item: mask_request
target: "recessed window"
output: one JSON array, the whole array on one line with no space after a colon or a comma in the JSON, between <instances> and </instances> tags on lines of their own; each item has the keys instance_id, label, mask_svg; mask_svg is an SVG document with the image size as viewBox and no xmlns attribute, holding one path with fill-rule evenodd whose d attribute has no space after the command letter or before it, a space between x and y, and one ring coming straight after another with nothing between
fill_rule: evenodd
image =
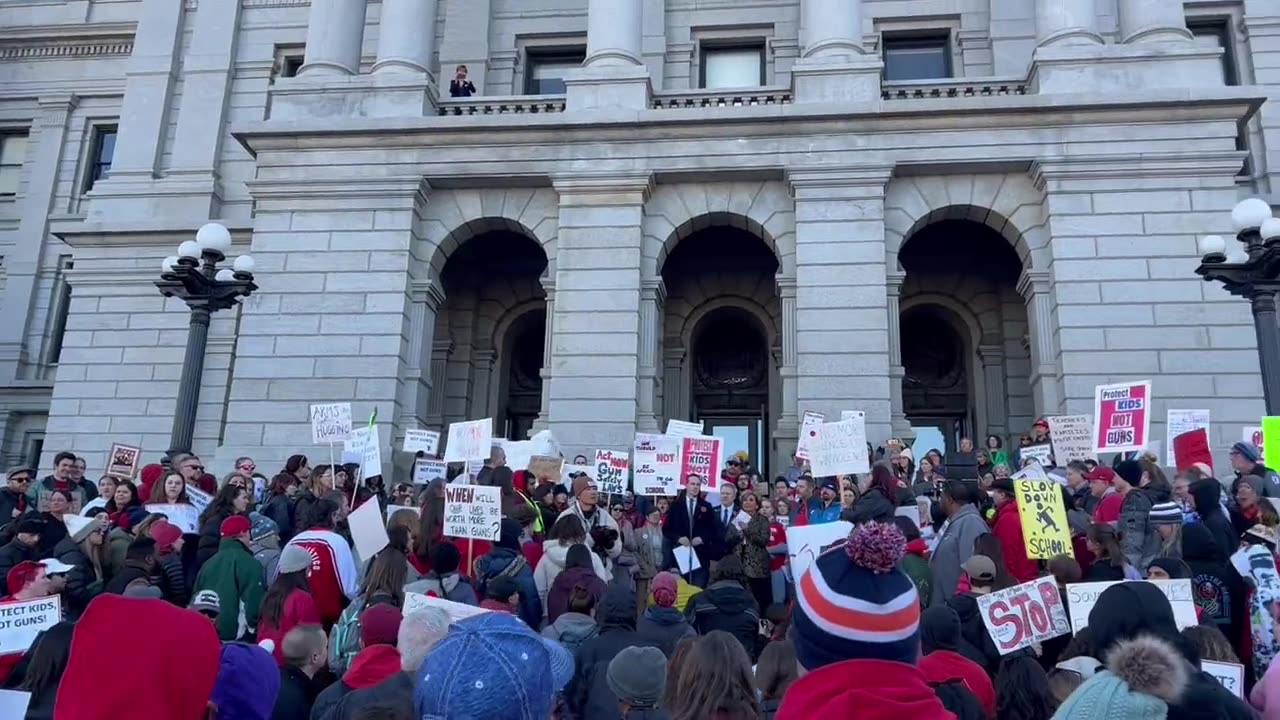
<instances>
[{"instance_id":1,"label":"recessed window","mask_svg":"<svg viewBox=\"0 0 1280 720\"><path fill-rule=\"evenodd\" d=\"M98 181L107 177L111 169L117 135L117 127L113 125L101 125L93 128L91 147L84 186L84 192L89 192Z\"/></svg>"},{"instance_id":2,"label":"recessed window","mask_svg":"<svg viewBox=\"0 0 1280 720\"><path fill-rule=\"evenodd\" d=\"M530 49L527 54L527 62L525 80L525 93L533 95L560 95L566 92L564 78L568 73L581 67L585 59L585 47L553 49Z\"/></svg>"},{"instance_id":3,"label":"recessed window","mask_svg":"<svg viewBox=\"0 0 1280 720\"><path fill-rule=\"evenodd\" d=\"M1193 35L1197 44L1204 47L1222 50L1221 61L1224 85L1232 86L1239 85L1239 78L1233 50L1234 46L1232 41L1228 20L1224 18L1188 20L1187 26Z\"/></svg>"},{"instance_id":4,"label":"recessed window","mask_svg":"<svg viewBox=\"0 0 1280 720\"><path fill-rule=\"evenodd\" d=\"M701 86L707 89L758 87L764 85L765 73L765 57L763 43L749 45L720 45L703 46L701 50Z\"/></svg>"},{"instance_id":5,"label":"recessed window","mask_svg":"<svg viewBox=\"0 0 1280 720\"><path fill-rule=\"evenodd\" d=\"M304 63L305 55L305 47L301 45L277 45L275 52L275 60L272 70L271 82L280 77L291 78L296 76Z\"/></svg>"},{"instance_id":6,"label":"recessed window","mask_svg":"<svg viewBox=\"0 0 1280 720\"><path fill-rule=\"evenodd\" d=\"M949 33L934 34L886 35L883 38L883 55L885 67L885 80L898 81L949 78L953 76Z\"/></svg>"},{"instance_id":7,"label":"recessed window","mask_svg":"<svg viewBox=\"0 0 1280 720\"><path fill-rule=\"evenodd\" d=\"M55 281L51 306L51 322L46 364L55 366L59 361L65 334L71 299L71 286L67 278L67 274L73 267L71 256L60 256L59 261L59 269Z\"/></svg>"},{"instance_id":8,"label":"recessed window","mask_svg":"<svg viewBox=\"0 0 1280 720\"><path fill-rule=\"evenodd\" d=\"M28 135L14 133L12 134L0 134L0 196L11 196L17 193L23 164L25 156Z\"/></svg>"}]
</instances>

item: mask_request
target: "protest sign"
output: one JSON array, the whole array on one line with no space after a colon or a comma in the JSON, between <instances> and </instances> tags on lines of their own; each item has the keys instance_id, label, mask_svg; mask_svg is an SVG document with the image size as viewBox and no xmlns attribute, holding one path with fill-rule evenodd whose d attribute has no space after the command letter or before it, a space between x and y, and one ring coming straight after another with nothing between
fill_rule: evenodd
<instances>
[{"instance_id":1,"label":"protest sign","mask_svg":"<svg viewBox=\"0 0 1280 720\"><path fill-rule=\"evenodd\" d=\"M680 439L664 435L636 433L633 451L633 490L636 494L655 496L675 496L679 489L678 475L680 471Z\"/></svg>"},{"instance_id":2,"label":"protest sign","mask_svg":"<svg viewBox=\"0 0 1280 720\"><path fill-rule=\"evenodd\" d=\"M534 454L534 443L530 441L505 441L503 445L507 465L512 471L527 470Z\"/></svg>"},{"instance_id":3,"label":"protest sign","mask_svg":"<svg viewBox=\"0 0 1280 720\"><path fill-rule=\"evenodd\" d=\"M401 450L410 453L422 452L428 455L437 455L440 433L435 431L420 429L406 429Z\"/></svg>"},{"instance_id":4,"label":"protest sign","mask_svg":"<svg viewBox=\"0 0 1280 720\"><path fill-rule=\"evenodd\" d=\"M1024 461L1029 458L1034 460L1042 466L1050 466L1054 465L1052 453L1052 446L1048 443L1043 443L1019 448L1018 452L1020 458Z\"/></svg>"},{"instance_id":5,"label":"protest sign","mask_svg":"<svg viewBox=\"0 0 1280 720\"><path fill-rule=\"evenodd\" d=\"M717 489L720 479L720 469L722 465L723 442L720 438L707 436L689 436L681 438L681 469L679 481L682 488L686 483L686 479L690 474L695 474L702 478L704 489L709 491Z\"/></svg>"},{"instance_id":6,"label":"protest sign","mask_svg":"<svg viewBox=\"0 0 1280 720\"><path fill-rule=\"evenodd\" d=\"M699 436L703 435L703 430L704 424L700 421L696 423L672 419L668 421L667 429L665 434L674 437L684 437Z\"/></svg>"},{"instance_id":7,"label":"protest sign","mask_svg":"<svg viewBox=\"0 0 1280 720\"><path fill-rule=\"evenodd\" d=\"M1123 581L1095 582L1070 584L1066 586L1067 600L1073 635L1088 625L1089 615L1100 595L1109 587ZM1175 621L1179 629L1198 625L1190 579L1179 580L1145 580L1160 589L1169 600L1173 610Z\"/></svg>"},{"instance_id":8,"label":"protest sign","mask_svg":"<svg viewBox=\"0 0 1280 720\"><path fill-rule=\"evenodd\" d=\"M360 465L360 476L364 478L382 475L382 463L379 432L377 426L367 426L354 429L351 433L349 438L344 444L344 456L348 453L358 454L360 459L356 462Z\"/></svg>"},{"instance_id":9,"label":"protest sign","mask_svg":"<svg viewBox=\"0 0 1280 720\"><path fill-rule=\"evenodd\" d=\"M414 506L394 505L388 505L386 509L386 516L388 520L398 511L403 510L408 510L420 516L421 512L420 508Z\"/></svg>"},{"instance_id":10,"label":"protest sign","mask_svg":"<svg viewBox=\"0 0 1280 720\"><path fill-rule=\"evenodd\" d=\"M185 534L199 534L199 512L194 505L186 504L146 504L145 509L150 513L159 513L165 515L169 523L180 529Z\"/></svg>"},{"instance_id":11,"label":"protest sign","mask_svg":"<svg viewBox=\"0 0 1280 720\"><path fill-rule=\"evenodd\" d=\"M31 692L13 690L0 690L0 718L26 718L31 696Z\"/></svg>"},{"instance_id":12,"label":"protest sign","mask_svg":"<svg viewBox=\"0 0 1280 720\"><path fill-rule=\"evenodd\" d=\"M375 499L365 502L348 515L348 524L355 550L362 563L366 562L390 543L379 503Z\"/></svg>"},{"instance_id":13,"label":"protest sign","mask_svg":"<svg viewBox=\"0 0 1280 720\"><path fill-rule=\"evenodd\" d=\"M921 519L921 514L919 506L902 506L895 508L895 516L900 516L908 518L915 524L917 528L921 527L920 523Z\"/></svg>"},{"instance_id":14,"label":"protest sign","mask_svg":"<svg viewBox=\"0 0 1280 720\"><path fill-rule=\"evenodd\" d=\"M629 454L607 450L596 450L596 481L598 485L597 491L611 495L625 493L628 484L627 474L629 466Z\"/></svg>"},{"instance_id":15,"label":"protest sign","mask_svg":"<svg viewBox=\"0 0 1280 720\"><path fill-rule=\"evenodd\" d=\"M1071 629L1054 577L1045 577L978 597L977 600L984 624L1001 655L1070 633Z\"/></svg>"},{"instance_id":16,"label":"protest sign","mask_svg":"<svg viewBox=\"0 0 1280 720\"><path fill-rule=\"evenodd\" d=\"M1048 474L1044 470L1042 466L1035 462L1033 462L1009 477L1015 481L1024 479L1043 480L1049 480Z\"/></svg>"},{"instance_id":17,"label":"protest sign","mask_svg":"<svg viewBox=\"0 0 1280 720\"><path fill-rule=\"evenodd\" d=\"M1231 555L1230 560L1239 575L1255 589L1247 595L1247 605L1245 611L1253 647L1252 660L1256 673L1261 677L1276 658L1276 618L1274 612L1276 605L1280 600L1280 578L1274 556L1266 546L1252 543Z\"/></svg>"},{"instance_id":18,"label":"protest sign","mask_svg":"<svg viewBox=\"0 0 1280 720\"><path fill-rule=\"evenodd\" d=\"M1143 381L1097 386L1095 390L1094 417L1094 450L1098 452L1115 452L1138 451L1145 450L1149 442L1151 383L1148 379Z\"/></svg>"},{"instance_id":19,"label":"protest sign","mask_svg":"<svg viewBox=\"0 0 1280 720\"><path fill-rule=\"evenodd\" d=\"M814 477L832 476L842 474L869 472L869 461L867 449L865 429L865 417L855 417L848 420L830 423L824 423L818 426L816 439L810 449L810 466Z\"/></svg>"},{"instance_id":20,"label":"protest sign","mask_svg":"<svg viewBox=\"0 0 1280 720\"><path fill-rule=\"evenodd\" d=\"M795 456L805 460L810 460L809 449L816 440L818 427L825 421L825 415L814 411L804 411L801 422Z\"/></svg>"},{"instance_id":21,"label":"protest sign","mask_svg":"<svg viewBox=\"0 0 1280 720\"><path fill-rule=\"evenodd\" d=\"M352 413L350 403L333 403L331 404L314 404L310 406L310 415L312 428L313 444L330 444L347 441L352 431Z\"/></svg>"},{"instance_id":22,"label":"protest sign","mask_svg":"<svg viewBox=\"0 0 1280 720\"><path fill-rule=\"evenodd\" d=\"M475 459L486 459L490 457L492 444L492 418L451 423L448 430L447 442L443 459L447 462L463 462Z\"/></svg>"},{"instance_id":23,"label":"protest sign","mask_svg":"<svg viewBox=\"0 0 1280 720\"><path fill-rule=\"evenodd\" d=\"M1176 466L1176 459L1174 453L1174 439L1178 436L1200 428L1207 430L1210 426L1210 410L1199 410L1167 409L1166 436L1166 466Z\"/></svg>"},{"instance_id":24,"label":"protest sign","mask_svg":"<svg viewBox=\"0 0 1280 720\"><path fill-rule=\"evenodd\" d=\"M1065 466L1072 461L1096 460L1097 456L1093 448L1092 417L1088 415L1071 415L1067 416L1051 416L1047 418L1050 428L1054 457L1059 466Z\"/></svg>"},{"instance_id":25,"label":"protest sign","mask_svg":"<svg viewBox=\"0 0 1280 720\"><path fill-rule=\"evenodd\" d=\"M865 413L861 411L855 411L845 410L841 412L841 420L847 420L855 418L860 416L865 418Z\"/></svg>"},{"instance_id":26,"label":"protest sign","mask_svg":"<svg viewBox=\"0 0 1280 720\"><path fill-rule=\"evenodd\" d=\"M537 479L552 482L557 482L561 476L563 464L563 459L557 456L553 457L536 455L531 457L527 470ZM535 484L530 482L530 488Z\"/></svg>"},{"instance_id":27,"label":"protest sign","mask_svg":"<svg viewBox=\"0 0 1280 720\"><path fill-rule=\"evenodd\" d=\"M1264 417L1261 421L1261 445L1259 445L1263 458L1280 458L1280 417Z\"/></svg>"},{"instance_id":28,"label":"protest sign","mask_svg":"<svg viewBox=\"0 0 1280 720\"><path fill-rule=\"evenodd\" d=\"M456 622L491 611L479 607L456 602L415 592L405 592L403 615L406 616L425 608L435 607L443 610L449 615L451 622Z\"/></svg>"},{"instance_id":29,"label":"protest sign","mask_svg":"<svg viewBox=\"0 0 1280 720\"><path fill-rule=\"evenodd\" d=\"M580 473L587 475L591 479L595 480L596 469L595 465L569 464L562 465L562 482L567 488L571 487L574 476Z\"/></svg>"},{"instance_id":30,"label":"protest sign","mask_svg":"<svg viewBox=\"0 0 1280 720\"><path fill-rule=\"evenodd\" d=\"M140 460L141 448L115 443L110 447L107 470L105 474L124 479L132 479L136 474Z\"/></svg>"},{"instance_id":31,"label":"protest sign","mask_svg":"<svg viewBox=\"0 0 1280 720\"><path fill-rule=\"evenodd\" d=\"M1027 557L1037 559L1047 559L1060 555L1074 556L1063 500L1061 486L1051 480L1021 479L1014 482L1017 505Z\"/></svg>"},{"instance_id":32,"label":"protest sign","mask_svg":"<svg viewBox=\"0 0 1280 720\"><path fill-rule=\"evenodd\" d=\"M189 483L186 488L188 498L191 503L196 509L198 514L203 512L213 500L212 496L204 492Z\"/></svg>"},{"instance_id":33,"label":"protest sign","mask_svg":"<svg viewBox=\"0 0 1280 720\"><path fill-rule=\"evenodd\" d=\"M847 539L854 526L847 521L840 520L835 522L812 525L786 527L786 535L789 561L793 577L797 583L809 566L823 550L838 542Z\"/></svg>"},{"instance_id":34,"label":"protest sign","mask_svg":"<svg viewBox=\"0 0 1280 720\"><path fill-rule=\"evenodd\" d=\"M447 478L447 462L428 459L423 458L416 461L414 467L413 482L416 484L426 484L435 478L439 478L443 479Z\"/></svg>"},{"instance_id":35,"label":"protest sign","mask_svg":"<svg viewBox=\"0 0 1280 720\"><path fill-rule=\"evenodd\" d=\"M478 458L467 461L466 468L466 474L469 481L473 481L478 478L479 473L484 469L486 460L482 458Z\"/></svg>"},{"instance_id":36,"label":"protest sign","mask_svg":"<svg viewBox=\"0 0 1280 720\"><path fill-rule=\"evenodd\" d=\"M1201 669L1212 676L1225 688L1237 697L1243 699L1244 681L1243 675L1244 671L1244 665L1236 663L1201 660Z\"/></svg>"},{"instance_id":37,"label":"protest sign","mask_svg":"<svg viewBox=\"0 0 1280 720\"><path fill-rule=\"evenodd\" d=\"M473 486L447 485L446 489L443 535L447 537L480 539L494 541L498 540L502 516L501 509L501 488L494 486Z\"/></svg>"},{"instance_id":38,"label":"protest sign","mask_svg":"<svg viewBox=\"0 0 1280 720\"><path fill-rule=\"evenodd\" d=\"M530 439L533 450L532 455L546 457L563 457L561 445L550 430L543 430L534 434Z\"/></svg>"},{"instance_id":39,"label":"protest sign","mask_svg":"<svg viewBox=\"0 0 1280 720\"><path fill-rule=\"evenodd\" d=\"M1174 466L1178 472L1184 472L1194 464L1202 463L1212 468L1212 452L1209 443L1207 428L1197 428L1197 429L1181 434L1173 438L1173 446Z\"/></svg>"},{"instance_id":40,"label":"protest sign","mask_svg":"<svg viewBox=\"0 0 1280 720\"><path fill-rule=\"evenodd\" d=\"M0 655L25 652L39 633L60 622L62 613L60 595L54 595L49 597L26 601L7 602L0 605Z\"/></svg>"},{"instance_id":41,"label":"protest sign","mask_svg":"<svg viewBox=\"0 0 1280 720\"><path fill-rule=\"evenodd\" d=\"M690 573L701 568L700 561L694 548L690 546L677 546L672 549L672 553L677 564L677 568L681 576L686 576Z\"/></svg>"}]
</instances>

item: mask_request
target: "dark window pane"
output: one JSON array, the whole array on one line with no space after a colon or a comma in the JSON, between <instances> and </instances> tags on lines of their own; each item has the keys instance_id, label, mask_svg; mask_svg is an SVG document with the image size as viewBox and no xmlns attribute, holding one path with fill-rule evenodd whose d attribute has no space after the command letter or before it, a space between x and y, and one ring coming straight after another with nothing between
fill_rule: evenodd
<instances>
[{"instance_id":1,"label":"dark window pane","mask_svg":"<svg viewBox=\"0 0 1280 720\"><path fill-rule=\"evenodd\" d=\"M885 78L890 81L947 78L952 77L948 38L944 36L933 37L884 38L884 49Z\"/></svg>"},{"instance_id":2,"label":"dark window pane","mask_svg":"<svg viewBox=\"0 0 1280 720\"><path fill-rule=\"evenodd\" d=\"M117 129L113 126L105 126L94 129L94 138L84 190L86 192L92 189L96 182L108 176L111 169L117 135Z\"/></svg>"}]
</instances>

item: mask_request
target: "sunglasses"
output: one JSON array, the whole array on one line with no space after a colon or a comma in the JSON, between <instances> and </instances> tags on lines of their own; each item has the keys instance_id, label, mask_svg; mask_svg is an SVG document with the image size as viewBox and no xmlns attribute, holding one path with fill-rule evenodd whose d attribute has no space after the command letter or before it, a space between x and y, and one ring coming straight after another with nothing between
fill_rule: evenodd
<instances>
[{"instance_id":1,"label":"sunglasses","mask_svg":"<svg viewBox=\"0 0 1280 720\"><path fill-rule=\"evenodd\" d=\"M10 478L10 482L15 482L19 484L27 484L31 481L30 478L24 477L17 477L15 478Z\"/></svg>"},{"instance_id":2,"label":"sunglasses","mask_svg":"<svg viewBox=\"0 0 1280 720\"><path fill-rule=\"evenodd\" d=\"M738 461L728 461L727 465L736 467L741 465Z\"/></svg>"}]
</instances>

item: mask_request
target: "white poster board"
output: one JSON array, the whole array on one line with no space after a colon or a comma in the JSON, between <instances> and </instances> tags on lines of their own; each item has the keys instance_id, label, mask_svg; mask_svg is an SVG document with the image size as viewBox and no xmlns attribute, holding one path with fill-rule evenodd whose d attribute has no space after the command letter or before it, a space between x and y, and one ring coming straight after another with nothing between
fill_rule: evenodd
<instances>
[{"instance_id":1,"label":"white poster board","mask_svg":"<svg viewBox=\"0 0 1280 720\"><path fill-rule=\"evenodd\" d=\"M817 437L817 430L825 421L825 415L814 411L805 411L802 416L795 456L805 460L810 460L809 452Z\"/></svg>"},{"instance_id":2,"label":"white poster board","mask_svg":"<svg viewBox=\"0 0 1280 720\"><path fill-rule=\"evenodd\" d=\"M492 418L451 423L448 430L447 442L443 459L447 462L463 462L476 459L488 459L491 453L492 443Z\"/></svg>"},{"instance_id":3,"label":"white poster board","mask_svg":"<svg viewBox=\"0 0 1280 720\"><path fill-rule=\"evenodd\" d=\"M1202 660L1201 669L1212 676L1228 690L1237 697L1243 699L1244 666L1242 664Z\"/></svg>"},{"instance_id":4,"label":"white poster board","mask_svg":"<svg viewBox=\"0 0 1280 720\"><path fill-rule=\"evenodd\" d=\"M144 506L148 513L159 513L165 515L169 523L180 529L183 534L199 534L199 512L194 505L186 504L148 504Z\"/></svg>"},{"instance_id":5,"label":"white poster board","mask_svg":"<svg viewBox=\"0 0 1280 720\"><path fill-rule=\"evenodd\" d=\"M1001 656L1072 632L1054 577L1043 577L1032 581L980 596L977 600L984 624Z\"/></svg>"},{"instance_id":6,"label":"white poster board","mask_svg":"<svg viewBox=\"0 0 1280 720\"><path fill-rule=\"evenodd\" d=\"M409 453L423 452L427 455L436 455L438 451L440 433L435 431L420 429L406 429L402 447L403 451Z\"/></svg>"},{"instance_id":7,"label":"white poster board","mask_svg":"<svg viewBox=\"0 0 1280 720\"><path fill-rule=\"evenodd\" d=\"M1210 411L1206 409L1202 410L1168 409L1167 415L1165 451L1166 460L1165 464L1170 467L1176 467L1176 461L1174 455L1174 438L1182 434L1203 428L1208 431L1210 427Z\"/></svg>"},{"instance_id":8,"label":"white poster board","mask_svg":"<svg viewBox=\"0 0 1280 720\"><path fill-rule=\"evenodd\" d=\"M638 495L661 496L675 496L679 491L680 451L681 440L664 435L639 433L635 437L633 449L633 468L632 489Z\"/></svg>"},{"instance_id":9,"label":"white poster board","mask_svg":"<svg viewBox=\"0 0 1280 720\"><path fill-rule=\"evenodd\" d=\"M359 455L360 473L361 478L367 478L382 475L382 461L378 426L371 427L365 426L353 430L349 439L344 444L344 452Z\"/></svg>"},{"instance_id":10,"label":"white poster board","mask_svg":"<svg viewBox=\"0 0 1280 720\"><path fill-rule=\"evenodd\" d=\"M1023 447L1018 450L1020 459L1024 461L1029 458L1033 459L1042 466L1048 466L1053 465L1052 448L1049 442Z\"/></svg>"},{"instance_id":11,"label":"white poster board","mask_svg":"<svg viewBox=\"0 0 1280 720\"><path fill-rule=\"evenodd\" d=\"M495 486L482 486L449 484L446 487L443 535L447 537L480 539L492 541L498 540L502 518L500 488Z\"/></svg>"},{"instance_id":12,"label":"white poster board","mask_svg":"<svg viewBox=\"0 0 1280 720\"><path fill-rule=\"evenodd\" d=\"M415 592L405 592L403 615L407 616L425 608L435 607L444 610L449 616L452 623L491 611L477 607Z\"/></svg>"},{"instance_id":13,"label":"white poster board","mask_svg":"<svg viewBox=\"0 0 1280 720\"><path fill-rule=\"evenodd\" d=\"M414 467L413 482L416 484L427 484L432 480L436 478L447 479L447 464L443 461L424 459L417 460Z\"/></svg>"},{"instance_id":14,"label":"white poster board","mask_svg":"<svg viewBox=\"0 0 1280 720\"><path fill-rule=\"evenodd\" d=\"M1051 479L1040 464L1033 462L1010 476L1011 480L1033 479L1036 480L1047 480Z\"/></svg>"},{"instance_id":15,"label":"white poster board","mask_svg":"<svg viewBox=\"0 0 1280 720\"><path fill-rule=\"evenodd\" d=\"M1046 419L1049 424L1054 456L1059 466L1065 466L1072 461L1096 460L1097 456L1093 446L1093 418L1089 415L1069 415L1067 416L1050 416Z\"/></svg>"},{"instance_id":16,"label":"white poster board","mask_svg":"<svg viewBox=\"0 0 1280 720\"><path fill-rule=\"evenodd\" d=\"M535 453L534 442L526 439L526 441L506 441L503 445L506 458L506 465L514 471L527 469Z\"/></svg>"},{"instance_id":17,"label":"white poster board","mask_svg":"<svg viewBox=\"0 0 1280 720\"><path fill-rule=\"evenodd\" d=\"M695 423L681 420L669 420L665 435L679 437L699 436L703 435L703 422L700 421Z\"/></svg>"},{"instance_id":18,"label":"white poster board","mask_svg":"<svg viewBox=\"0 0 1280 720\"><path fill-rule=\"evenodd\" d=\"M1068 605L1073 634L1088 625L1089 615L1100 595L1109 587L1125 581L1095 582L1070 584L1066 586ZM1179 580L1145 580L1161 589L1170 601L1179 630L1198 625L1190 579Z\"/></svg>"},{"instance_id":19,"label":"white poster board","mask_svg":"<svg viewBox=\"0 0 1280 720\"><path fill-rule=\"evenodd\" d=\"M854 473L866 473L870 471L865 428L865 416L857 416L847 420L830 423L824 423L818 426L815 442L811 445L809 463L814 477L820 477Z\"/></svg>"},{"instance_id":20,"label":"white poster board","mask_svg":"<svg viewBox=\"0 0 1280 720\"><path fill-rule=\"evenodd\" d=\"M203 513L213 499L210 495L190 484L186 485L187 496L191 503L196 509L198 514Z\"/></svg>"},{"instance_id":21,"label":"white poster board","mask_svg":"<svg viewBox=\"0 0 1280 720\"><path fill-rule=\"evenodd\" d=\"M620 495L626 491L628 481L629 457L628 453L606 450L596 450L596 480L599 492L611 495Z\"/></svg>"},{"instance_id":22,"label":"white poster board","mask_svg":"<svg viewBox=\"0 0 1280 720\"><path fill-rule=\"evenodd\" d=\"M823 549L839 541L846 539L853 530L853 525L846 521L841 520L834 522L815 525L795 526L786 528L786 535L789 559L793 578L797 582Z\"/></svg>"},{"instance_id":23,"label":"white poster board","mask_svg":"<svg viewBox=\"0 0 1280 720\"><path fill-rule=\"evenodd\" d=\"M334 403L330 404L310 404L310 416L312 428L313 444L319 445L345 442L349 437L352 431L352 413L350 403Z\"/></svg>"},{"instance_id":24,"label":"white poster board","mask_svg":"<svg viewBox=\"0 0 1280 720\"><path fill-rule=\"evenodd\" d=\"M13 690L0 690L0 718L8 718L17 719L26 717L27 712L31 698L31 692Z\"/></svg>"},{"instance_id":25,"label":"white poster board","mask_svg":"<svg viewBox=\"0 0 1280 720\"><path fill-rule=\"evenodd\" d=\"M8 602L0 606L4 610L0 615L0 655L26 652L40 632L49 628L62 620L61 595L54 596L27 601Z\"/></svg>"},{"instance_id":26,"label":"white poster board","mask_svg":"<svg viewBox=\"0 0 1280 720\"><path fill-rule=\"evenodd\" d=\"M379 503L372 499L365 502L348 515L348 523L355 550L362 563L366 562L390 543Z\"/></svg>"},{"instance_id":27,"label":"white poster board","mask_svg":"<svg viewBox=\"0 0 1280 720\"><path fill-rule=\"evenodd\" d=\"M589 465L571 464L566 463L562 467L562 483L566 488L570 488L572 484L572 476L582 473L586 474L590 479L595 480L596 468L594 464Z\"/></svg>"}]
</instances>

